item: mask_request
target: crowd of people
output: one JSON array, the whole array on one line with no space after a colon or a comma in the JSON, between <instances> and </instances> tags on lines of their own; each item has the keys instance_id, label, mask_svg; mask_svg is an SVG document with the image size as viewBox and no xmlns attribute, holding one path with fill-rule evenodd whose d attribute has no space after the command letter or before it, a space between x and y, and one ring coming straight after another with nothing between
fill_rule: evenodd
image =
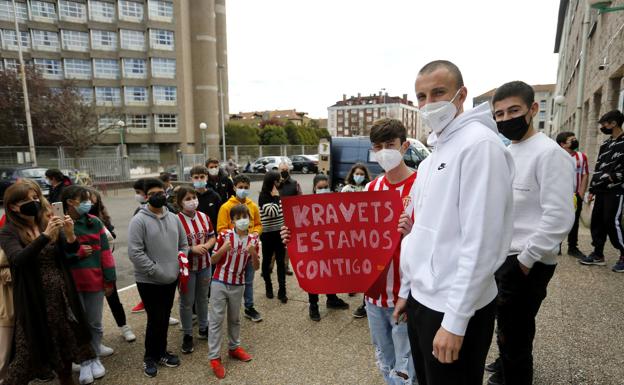
<instances>
[{"instance_id":1,"label":"crowd of people","mask_svg":"<svg viewBox=\"0 0 624 385\"><path fill-rule=\"evenodd\" d=\"M435 149L416 171L407 167L402 158L410 146L405 128L399 120L382 119L374 123L369 134L376 160L385 172L373 179L364 164L354 164L346 179L342 193L391 190L400 194L403 204L397 228L403 239L377 281L367 290L353 317L367 317L378 368L386 384L482 384L485 370L491 372L488 384L531 384L533 380L533 342L536 333L535 320L555 271L563 240L568 239L567 253L586 265L605 265L604 246L608 237L622 256L611 270L624 273L624 244L620 219L624 197L624 115L619 111L608 112L598 120L603 133L609 136L600 149L594 174L590 181L587 156L577 151L580 144L572 132L561 132L554 141L534 128L533 118L539 111L531 86L517 80L498 86L491 102L463 111L467 93L460 70L451 62L441 60L429 63L418 72L415 85L420 115L432 132L427 142ZM170 175L137 180L133 187L139 205L128 227L128 251L141 301L131 310L146 312L143 369L145 376L156 377L159 367L179 367L181 358L168 349L168 327L181 323L180 352L191 355L197 339L207 341L210 366L217 379L227 376L220 349L227 328L228 357L245 362L253 360L240 339L241 315L256 323L263 320L255 306L253 281L260 268L266 297L288 304L286 277L291 274L286 246L294 235L285 225L281 198L303 194L300 184L292 178L287 164L265 174L257 203L250 198L251 180L243 174L229 175L214 158L191 169L189 184L172 185ZM61 384L76 384L71 371L78 371L79 384L90 384L107 373L100 359L113 351L102 344L102 315L105 297L124 340L136 341L117 292L114 256L115 227L97 189L73 185L56 169L46 173L52 187L48 200L37 183L24 179L7 188L4 198L6 220L0 234L0 384L23 385L57 376ZM593 252L586 256L578 246L578 225L582 204L595 200L591 225ZM313 194L331 193L330 182L325 174L315 175L312 187ZM309 293L309 319L320 322L319 295ZM327 309L346 309L350 306L336 294L326 294ZM486 357L495 333L500 358L486 366ZM180 322L170 316L178 291ZM277 296L271 279L274 266L277 274ZM499 138L499 133L512 142L507 148Z\"/></svg>"}]
</instances>

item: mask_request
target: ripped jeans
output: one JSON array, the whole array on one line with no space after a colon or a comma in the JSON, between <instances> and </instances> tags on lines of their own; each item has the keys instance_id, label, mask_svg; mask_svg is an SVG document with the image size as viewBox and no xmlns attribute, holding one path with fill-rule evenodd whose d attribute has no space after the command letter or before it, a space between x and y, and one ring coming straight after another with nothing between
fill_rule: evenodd
<instances>
[{"instance_id":1,"label":"ripped jeans","mask_svg":"<svg viewBox=\"0 0 624 385\"><path fill-rule=\"evenodd\" d=\"M402 323L395 325L392 315L394 308L390 307L386 308L377 306L370 303L366 302L367 315L372 341L375 351L378 366L387 385L408 385L417 384L408 335L407 323ZM401 373L407 376L406 380L396 373Z\"/></svg>"}]
</instances>

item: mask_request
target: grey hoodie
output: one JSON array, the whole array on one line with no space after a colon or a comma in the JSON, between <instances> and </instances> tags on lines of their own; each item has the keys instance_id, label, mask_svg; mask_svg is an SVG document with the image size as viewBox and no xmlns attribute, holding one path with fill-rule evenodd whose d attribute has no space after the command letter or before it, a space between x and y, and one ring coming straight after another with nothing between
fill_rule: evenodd
<instances>
[{"instance_id":1,"label":"grey hoodie","mask_svg":"<svg viewBox=\"0 0 624 385\"><path fill-rule=\"evenodd\" d=\"M128 238L128 255L135 268L135 276L136 282L155 284L170 284L177 279L179 272L178 252L188 253L188 244L186 235L181 223L178 218L164 207L162 216L158 216L143 206L130 222Z\"/></svg>"}]
</instances>

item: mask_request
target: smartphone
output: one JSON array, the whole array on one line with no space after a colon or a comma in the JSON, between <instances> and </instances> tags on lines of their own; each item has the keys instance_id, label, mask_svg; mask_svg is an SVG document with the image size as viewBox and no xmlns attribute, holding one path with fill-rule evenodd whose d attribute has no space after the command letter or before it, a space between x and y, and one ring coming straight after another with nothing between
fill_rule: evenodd
<instances>
[{"instance_id":1,"label":"smartphone","mask_svg":"<svg viewBox=\"0 0 624 385\"><path fill-rule=\"evenodd\" d=\"M53 214L53 215L58 217L62 219L64 218L64 213L63 206L62 202L54 202L53 204L52 202Z\"/></svg>"}]
</instances>

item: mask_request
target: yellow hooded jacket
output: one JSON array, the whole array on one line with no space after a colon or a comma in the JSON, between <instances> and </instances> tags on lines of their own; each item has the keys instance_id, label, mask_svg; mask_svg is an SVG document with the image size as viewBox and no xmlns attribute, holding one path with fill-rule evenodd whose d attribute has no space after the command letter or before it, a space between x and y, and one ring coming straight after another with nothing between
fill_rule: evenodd
<instances>
[{"instance_id":1,"label":"yellow hooded jacket","mask_svg":"<svg viewBox=\"0 0 624 385\"><path fill-rule=\"evenodd\" d=\"M230 210L235 206L242 203L236 196L232 196L228 201L223 204L218 213L217 228L217 234L230 229L234 229L234 224L231 220L230 215ZM256 233L260 235L262 231L262 225L258 206L249 198L245 198L244 204L248 207L250 214L249 233Z\"/></svg>"}]
</instances>

